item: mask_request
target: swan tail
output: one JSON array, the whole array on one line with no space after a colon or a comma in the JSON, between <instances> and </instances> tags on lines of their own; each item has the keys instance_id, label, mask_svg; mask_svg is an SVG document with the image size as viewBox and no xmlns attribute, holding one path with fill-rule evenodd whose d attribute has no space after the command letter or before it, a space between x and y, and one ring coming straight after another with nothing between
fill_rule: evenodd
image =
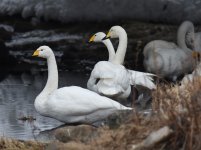
<instances>
[{"instance_id":1,"label":"swan tail","mask_svg":"<svg viewBox=\"0 0 201 150\"><path fill-rule=\"evenodd\" d=\"M120 110L133 110L133 108L124 106L122 106L124 105L120 106Z\"/></svg>"},{"instance_id":2,"label":"swan tail","mask_svg":"<svg viewBox=\"0 0 201 150\"><path fill-rule=\"evenodd\" d=\"M129 71L131 75L130 74L131 80L130 78L131 85L140 85L146 87L150 89L156 89L156 86L153 81L154 81L153 76L157 76L155 75L150 73L146 73L134 71L129 70Z\"/></svg>"}]
</instances>

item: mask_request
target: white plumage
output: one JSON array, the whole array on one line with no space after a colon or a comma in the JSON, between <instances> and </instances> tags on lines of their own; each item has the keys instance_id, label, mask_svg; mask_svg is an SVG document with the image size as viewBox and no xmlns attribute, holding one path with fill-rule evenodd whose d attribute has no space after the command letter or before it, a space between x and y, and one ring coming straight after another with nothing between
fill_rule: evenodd
<instances>
[{"instance_id":1,"label":"white plumage","mask_svg":"<svg viewBox=\"0 0 201 150\"><path fill-rule=\"evenodd\" d=\"M175 81L177 77L181 75L189 72L192 71L194 64L194 59L192 56L192 50L189 49L186 44L186 39L188 39L188 43L193 47L193 40L190 35L194 34L194 29L192 23L188 21L184 21L181 25L178 30L177 37L177 42L178 46L175 44L171 42L161 41L163 40L157 40L149 42L144 48L143 52L144 58L144 66L147 71L162 76L160 77L165 77Z\"/></svg>"},{"instance_id":2,"label":"white plumage","mask_svg":"<svg viewBox=\"0 0 201 150\"><path fill-rule=\"evenodd\" d=\"M91 73L91 75L88 81L87 86L89 89L94 91L102 95L109 96L107 97L112 97L120 99L124 99L128 97L130 93L131 89L130 84L130 75L129 73L124 66L120 65L114 64L108 61L101 61L97 63ZM96 81L99 80L98 82Z\"/></svg>"},{"instance_id":3,"label":"white plumage","mask_svg":"<svg viewBox=\"0 0 201 150\"><path fill-rule=\"evenodd\" d=\"M57 119L63 122L68 123L86 123L90 124L103 119L109 115L120 110L130 110L133 108L126 107L115 101L106 97L98 95L98 94L83 88L75 86L65 87L57 89L58 85L58 73L57 66L54 54L51 49L47 46L41 46L34 52L33 56L43 57L47 59L48 69L48 79L45 87L41 93L36 97L34 105L36 110L42 115Z\"/></svg>"},{"instance_id":4,"label":"white plumage","mask_svg":"<svg viewBox=\"0 0 201 150\"><path fill-rule=\"evenodd\" d=\"M90 77L88 81L87 87L91 90L106 96L110 97L114 97L118 99L125 99L130 95L131 89L130 85L140 85L146 87L150 89L155 89L156 87L154 83L153 82L153 77L152 79L153 74L149 73L145 73L137 71L132 70L128 70L122 65L124 60L125 55L127 46L127 35L125 31L122 27L118 26L115 26L111 28L109 33L116 32L117 32L119 39L119 45L116 54L113 46L110 40L109 39L105 39L103 38L107 35L105 33L101 32L99 32L95 34L90 38L90 42L102 42L107 47L109 55L109 59L108 62L104 61L99 62L95 65Z\"/></svg>"}]
</instances>

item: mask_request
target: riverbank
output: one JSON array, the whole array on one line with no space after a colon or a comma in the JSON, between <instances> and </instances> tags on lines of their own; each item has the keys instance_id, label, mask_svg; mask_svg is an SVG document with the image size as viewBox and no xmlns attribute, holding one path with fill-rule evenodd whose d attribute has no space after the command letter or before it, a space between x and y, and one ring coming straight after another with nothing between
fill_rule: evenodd
<instances>
[{"instance_id":1,"label":"riverbank","mask_svg":"<svg viewBox=\"0 0 201 150\"><path fill-rule=\"evenodd\" d=\"M54 136L55 140L49 143L44 144L39 142L20 141L8 139L1 139L0 144L0 148L5 150L12 149L31 149L60 150L64 149L75 150L91 150L95 148L99 150L103 149L108 150L121 150L125 149L132 150L153 150L185 149L184 150L191 149L196 150L201 148L200 142L201 134L201 128L200 124L201 116L201 97L200 93L201 81L199 78L195 83L189 85L182 89L177 85L159 85L157 90L153 92L152 113L144 114L135 111L131 114L123 117L123 119L117 119L116 124L103 126L98 128L86 125L70 126L66 126L56 129L52 132L52 136Z\"/></svg>"}]
</instances>

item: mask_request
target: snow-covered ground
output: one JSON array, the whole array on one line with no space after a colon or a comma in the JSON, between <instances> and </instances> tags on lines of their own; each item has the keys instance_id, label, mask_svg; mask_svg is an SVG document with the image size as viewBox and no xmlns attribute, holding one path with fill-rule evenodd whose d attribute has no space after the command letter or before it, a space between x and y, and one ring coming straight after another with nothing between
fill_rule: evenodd
<instances>
[{"instance_id":1,"label":"snow-covered ground","mask_svg":"<svg viewBox=\"0 0 201 150\"><path fill-rule=\"evenodd\" d=\"M190 20L196 23L201 23L201 1L199 0L92 0L41 0L0 0L0 15L13 15L17 14L22 16L24 18L31 18L32 21L39 21L40 19L49 20L53 20L62 22L83 21L98 21L107 20L130 19L135 19L149 21L167 22L174 23L179 23L183 20Z\"/></svg>"}]
</instances>

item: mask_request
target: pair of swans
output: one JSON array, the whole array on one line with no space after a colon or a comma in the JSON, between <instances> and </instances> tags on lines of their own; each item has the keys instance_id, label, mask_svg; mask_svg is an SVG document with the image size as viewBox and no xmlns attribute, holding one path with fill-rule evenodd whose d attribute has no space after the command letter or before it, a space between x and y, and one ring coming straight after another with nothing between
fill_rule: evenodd
<instances>
[{"instance_id":1,"label":"pair of swans","mask_svg":"<svg viewBox=\"0 0 201 150\"><path fill-rule=\"evenodd\" d=\"M91 124L95 122L103 119L117 111L122 110L130 110L133 108L126 107L115 101L106 97L98 95L98 94L89 90L80 87L74 86L64 87L58 89L58 74L57 65L53 51L47 46L41 46L34 52L33 56L35 56L47 59L48 71L48 78L45 87L40 94L36 97L34 105L36 110L42 115L53 118L66 123L82 123Z\"/></svg>"},{"instance_id":2,"label":"pair of swans","mask_svg":"<svg viewBox=\"0 0 201 150\"><path fill-rule=\"evenodd\" d=\"M153 74L140 72L131 70L127 70L122 64L123 64L126 52L127 46L127 34L125 30L121 27L119 26L113 26L108 33L107 36L103 32L99 32L95 34L90 38L89 42L100 42L104 43L108 50L109 56L109 57L108 61L101 61L97 63L92 71L89 79L87 85L88 89L89 89L103 95L117 99L127 99L131 92L131 86L129 85L140 85L146 87L150 89L155 89L156 87L154 83L152 78ZM119 38L119 44L117 49L116 54L113 46L109 38ZM96 81L99 80L98 82Z\"/></svg>"},{"instance_id":3,"label":"pair of swans","mask_svg":"<svg viewBox=\"0 0 201 150\"><path fill-rule=\"evenodd\" d=\"M174 81L181 75L185 74L192 71L194 67L195 63L195 59L192 56L192 50L187 47L187 45L191 47L193 50L196 46L195 47L194 31L194 27L192 23L188 21L184 21L180 26L177 33L177 42L178 46L175 44L171 42L161 41L163 40L158 40L152 41L145 46L143 51L144 59L144 66L147 71L170 79Z\"/></svg>"}]
</instances>

